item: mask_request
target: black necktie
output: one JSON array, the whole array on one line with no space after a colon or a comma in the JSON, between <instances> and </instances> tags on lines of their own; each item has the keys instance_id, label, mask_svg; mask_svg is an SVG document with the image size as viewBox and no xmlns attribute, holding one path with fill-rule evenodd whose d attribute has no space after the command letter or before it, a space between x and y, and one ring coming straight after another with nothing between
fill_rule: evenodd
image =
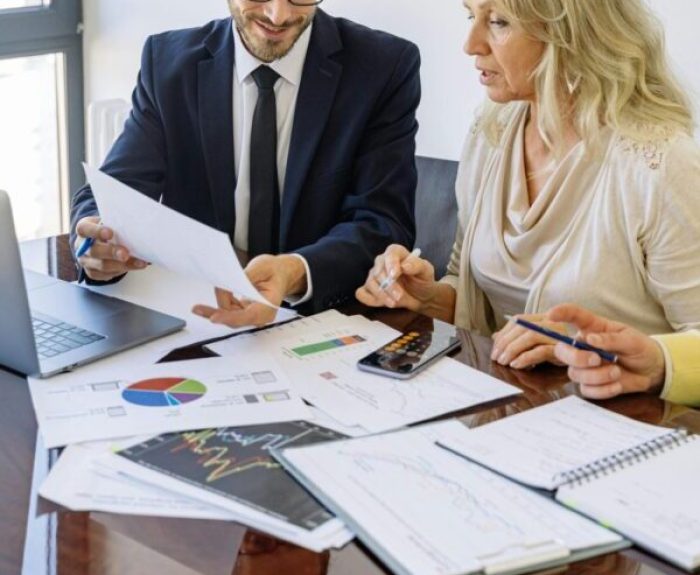
<instances>
[{"instance_id":1,"label":"black necktie","mask_svg":"<svg viewBox=\"0 0 700 575\"><path fill-rule=\"evenodd\" d=\"M251 258L261 254L277 254L279 249L280 204L277 165L277 136L276 103L274 85L280 76L268 66L260 66L251 74L258 88L258 98L253 117L250 148L250 209L249 214L248 251Z\"/></svg>"}]
</instances>

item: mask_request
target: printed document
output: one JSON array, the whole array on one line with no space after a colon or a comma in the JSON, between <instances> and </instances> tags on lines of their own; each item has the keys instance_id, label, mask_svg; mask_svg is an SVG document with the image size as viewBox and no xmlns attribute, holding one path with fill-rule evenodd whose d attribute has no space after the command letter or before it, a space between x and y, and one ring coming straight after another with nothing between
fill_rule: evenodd
<instances>
[{"instance_id":1,"label":"printed document","mask_svg":"<svg viewBox=\"0 0 700 575\"><path fill-rule=\"evenodd\" d=\"M88 441L232 425L245 425L305 419L311 415L305 403L291 391L289 379L273 359L262 356L232 360L228 358L212 358L142 366L121 366L111 369L81 369L72 373L61 374L49 380L29 378L30 390L40 430L47 448Z\"/></svg>"},{"instance_id":2,"label":"printed document","mask_svg":"<svg viewBox=\"0 0 700 575\"><path fill-rule=\"evenodd\" d=\"M101 218L104 224L114 229L117 241L129 249L133 255L147 262L160 265L172 271L206 281L211 285L231 291L237 296L272 306L251 283L240 264L227 234L205 225L153 200L96 169L85 165L85 170L98 206Z\"/></svg>"},{"instance_id":3,"label":"printed document","mask_svg":"<svg viewBox=\"0 0 700 575\"><path fill-rule=\"evenodd\" d=\"M294 388L304 399L346 426L356 426L372 433L394 429L520 393L518 389L449 358L442 359L425 371L408 380L398 380L361 371L356 367L357 360L395 338L400 333L381 323L371 321L361 316L344 316L336 312L328 317L323 314L251 334L245 334L208 346L212 351L232 357L244 357L258 350L275 358L292 380Z\"/></svg>"},{"instance_id":4,"label":"printed document","mask_svg":"<svg viewBox=\"0 0 700 575\"><path fill-rule=\"evenodd\" d=\"M303 421L211 429L161 435L140 441L115 451L102 460L109 466L137 479L225 509L234 515L238 522L316 551L344 545L353 537L352 533L298 484L269 454L277 447L285 445L308 445L340 439L339 434Z\"/></svg>"},{"instance_id":5,"label":"printed document","mask_svg":"<svg viewBox=\"0 0 700 575\"><path fill-rule=\"evenodd\" d=\"M151 265L147 269L130 273L117 283L103 286L87 286L93 291L123 300L184 319L188 323L183 330L160 339L155 347L161 353L154 359L159 359L174 349L202 341L248 331L250 327L234 329L223 325L214 324L205 318L199 317L191 312L192 307L197 304L216 306L214 288L207 282L173 272L157 265ZM280 308L277 313L275 323L287 321L298 315L291 310Z\"/></svg>"},{"instance_id":6,"label":"printed document","mask_svg":"<svg viewBox=\"0 0 700 575\"><path fill-rule=\"evenodd\" d=\"M567 561L572 553L595 549L600 553L622 544L621 537L568 510L549 499L439 448L434 442L444 434L451 435L460 424L454 420L387 434L281 450L274 453L293 474L356 533L395 573L430 575L462 574L482 572L497 573L521 568Z\"/></svg>"}]
</instances>

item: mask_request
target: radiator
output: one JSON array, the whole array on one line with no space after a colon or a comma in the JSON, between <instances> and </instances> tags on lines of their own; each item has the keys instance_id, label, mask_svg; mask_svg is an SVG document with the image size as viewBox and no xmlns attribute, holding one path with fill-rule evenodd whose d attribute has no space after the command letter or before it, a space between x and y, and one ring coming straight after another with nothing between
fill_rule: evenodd
<instances>
[{"instance_id":1,"label":"radiator","mask_svg":"<svg viewBox=\"0 0 700 575\"><path fill-rule=\"evenodd\" d=\"M130 112L130 106L126 101L119 99L92 102L88 107L87 130L87 162L90 166L99 168L102 164L113 144L123 130L124 124Z\"/></svg>"}]
</instances>

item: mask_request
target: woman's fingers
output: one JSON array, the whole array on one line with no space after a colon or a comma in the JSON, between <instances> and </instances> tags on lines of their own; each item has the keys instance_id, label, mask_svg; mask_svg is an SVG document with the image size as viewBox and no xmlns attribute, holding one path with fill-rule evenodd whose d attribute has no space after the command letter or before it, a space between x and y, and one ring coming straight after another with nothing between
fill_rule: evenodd
<instances>
[{"instance_id":1,"label":"woman's fingers","mask_svg":"<svg viewBox=\"0 0 700 575\"><path fill-rule=\"evenodd\" d=\"M554 346L550 344L539 344L533 348L523 352L509 363L510 367L517 369L523 369L547 362L551 362L555 360L555 357L553 351Z\"/></svg>"},{"instance_id":2,"label":"woman's fingers","mask_svg":"<svg viewBox=\"0 0 700 575\"><path fill-rule=\"evenodd\" d=\"M420 281L428 277L433 281L434 270L431 264L408 251L405 247L398 245L392 245L382 254L376 257L374 264L363 286L356 290L355 295L359 302L372 307L378 307L382 306L391 308L402 307L413 309L418 309L419 302L411 292L411 282L414 278Z\"/></svg>"},{"instance_id":3,"label":"woman's fingers","mask_svg":"<svg viewBox=\"0 0 700 575\"><path fill-rule=\"evenodd\" d=\"M568 374L571 380L583 385L592 386L599 386L619 382L622 375L622 370L618 365L608 364L594 368L583 368L569 367Z\"/></svg>"},{"instance_id":4,"label":"woman's fingers","mask_svg":"<svg viewBox=\"0 0 700 575\"><path fill-rule=\"evenodd\" d=\"M554 347L554 355L558 360L567 365L578 368L591 368L600 366L603 363L601 357L595 353L578 349L564 343L557 343Z\"/></svg>"},{"instance_id":5,"label":"woman's fingers","mask_svg":"<svg viewBox=\"0 0 700 575\"><path fill-rule=\"evenodd\" d=\"M395 307L397 302L385 290L381 289L381 275L376 277L371 273L364 285L356 291L356 296L359 301L364 304L373 307Z\"/></svg>"},{"instance_id":6,"label":"woman's fingers","mask_svg":"<svg viewBox=\"0 0 700 575\"><path fill-rule=\"evenodd\" d=\"M600 385L581 385L580 388L582 395L587 398L595 400L602 400L611 398L619 395L624 392L622 385L618 382Z\"/></svg>"}]
</instances>

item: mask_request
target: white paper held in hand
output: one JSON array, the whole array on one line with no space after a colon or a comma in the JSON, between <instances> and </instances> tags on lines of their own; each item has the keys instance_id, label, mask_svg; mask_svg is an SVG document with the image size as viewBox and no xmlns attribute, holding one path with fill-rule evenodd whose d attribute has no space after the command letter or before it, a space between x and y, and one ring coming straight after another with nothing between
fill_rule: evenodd
<instances>
[{"instance_id":1,"label":"white paper held in hand","mask_svg":"<svg viewBox=\"0 0 700 575\"><path fill-rule=\"evenodd\" d=\"M172 271L206 281L213 286L231 291L234 295L275 307L257 291L245 273L226 234L199 222L153 200L100 171L85 165L85 171L95 197L103 224L113 229L120 244L125 246L134 256L151 263L160 265Z\"/></svg>"}]
</instances>

